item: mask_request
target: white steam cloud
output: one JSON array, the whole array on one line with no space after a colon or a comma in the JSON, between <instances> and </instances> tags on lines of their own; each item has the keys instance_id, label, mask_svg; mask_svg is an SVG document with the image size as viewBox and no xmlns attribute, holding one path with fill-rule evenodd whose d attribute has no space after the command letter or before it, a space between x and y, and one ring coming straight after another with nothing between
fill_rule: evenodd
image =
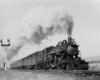
<instances>
[{"instance_id":1,"label":"white steam cloud","mask_svg":"<svg viewBox=\"0 0 100 80\"><path fill-rule=\"evenodd\" d=\"M63 6L50 8L45 8L42 6L39 7L35 7L32 9L31 10L28 15L24 16L21 20L14 22L12 22L8 25L3 28L1 34L2 32L2 37L5 38L10 38L11 42L11 45L7 53L8 53L7 59L8 57L9 61L14 55L16 55L23 46L25 43L33 45L35 44L36 45L40 45L41 43L44 39L48 39L48 37L52 36L58 33L65 34L65 33L69 36L71 36L72 31L73 27L73 20L71 16L67 13L66 7L61 7Z\"/></svg>"}]
</instances>

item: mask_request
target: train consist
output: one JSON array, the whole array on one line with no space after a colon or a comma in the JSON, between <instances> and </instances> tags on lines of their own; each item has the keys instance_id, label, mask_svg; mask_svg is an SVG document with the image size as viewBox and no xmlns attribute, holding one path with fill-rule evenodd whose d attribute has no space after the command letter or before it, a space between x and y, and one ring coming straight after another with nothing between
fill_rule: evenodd
<instances>
[{"instance_id":1,"label":"train consist","mask_svg":"<svg viewBox=\"0 0 100 80\"><path fill-rule=\"evenodd\" d=\"M52 46L48 47L41 51L36 52L20 60L14 62L9 66L13 69L56 69L71 70L88 70L89 66L88 67L89 63L82 59L81 59L78 48L80 46L78 45L77 45L75 41L70 37L68 37L68 41L64 40L63 41L58 43L56 46Z\"/></svg>"}]
</instances>

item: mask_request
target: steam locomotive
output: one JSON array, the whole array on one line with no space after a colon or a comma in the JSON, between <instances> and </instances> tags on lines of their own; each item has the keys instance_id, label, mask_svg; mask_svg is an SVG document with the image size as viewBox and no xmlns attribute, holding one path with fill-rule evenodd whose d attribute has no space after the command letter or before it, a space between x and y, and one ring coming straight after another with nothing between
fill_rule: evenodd
<instances>
[{"instance_id":1,"label":"steam locomotive","mask_svg":"<svg viewBox=\"0 0 100 80\"><path fill-rule=\"evenodd\" d=\"M60 42L55 46L51 46L46 48L41 51L39 51L29 55L26 57L20 60L14 62L9 66L13 69L35 69L33 68L40 69L56 69L71 70L88 70L89 66L88 67L89 63L82 59L81 58L80 54L79 53L80 51L78 49L79 45L77 45L75 41L70 37L68 37L68 41L64 40L61 42Z\"/></svg>"}]
</instances>

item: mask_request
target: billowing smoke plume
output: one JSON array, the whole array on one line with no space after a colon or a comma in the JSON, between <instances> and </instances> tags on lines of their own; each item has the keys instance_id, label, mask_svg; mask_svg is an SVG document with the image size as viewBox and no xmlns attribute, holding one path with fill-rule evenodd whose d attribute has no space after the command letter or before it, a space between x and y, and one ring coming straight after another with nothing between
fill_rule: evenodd
<instances>
[{"instance_id":1,"label":"billowing smoke plume","mask_svg":"<svg viewBox=\"0 0 100 80\"><path fill-rule=\"evenodd\" d=\"M11 46L8 51L8 55L7 58L10 59L19 52L19 51L24 44L27 43L32 45L37 44L37 45L41 44L42 40L47 39L48 39L49 36L53 36L56 32L56 34L59 33L65 33L69 36L71 36L72 31L73 27L73 21L71 16L70 15L69 16L65 7L59 7L49 8L45 8L42 6L38 7L35 7L30 11L28 15L24 16L21 20L14 22L12 22L8 25L2 29L2 34L3 32L2 36L5 37L10 38L11 42Z\"/></svg>"}]
</instances>

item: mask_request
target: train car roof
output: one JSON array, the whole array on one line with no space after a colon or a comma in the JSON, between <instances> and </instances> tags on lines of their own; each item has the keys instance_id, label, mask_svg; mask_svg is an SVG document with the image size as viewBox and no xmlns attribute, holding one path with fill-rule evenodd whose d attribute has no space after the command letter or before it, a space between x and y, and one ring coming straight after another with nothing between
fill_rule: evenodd
<instances>
[{"instance_id":1,"label":"train car roof","mask_svg":"<svg viewBox=\"0 0 100 80\"><path fill-rule=\"evenodd\" d=\"M49 47L44 48L46 49L50 49L55 47L53 46L49 46Z\"/></svg>"},{"instance_id":2,"label":"train car roof","mask_svg":"<svg viewBox=\"0 0 100 80\"><path fill-rule=\"evenodd\" d=\"M42 51L39 51L35 52L21 59L22 60L29 57L37 54L41 52Z\"/></svg>"}]
</instances>

